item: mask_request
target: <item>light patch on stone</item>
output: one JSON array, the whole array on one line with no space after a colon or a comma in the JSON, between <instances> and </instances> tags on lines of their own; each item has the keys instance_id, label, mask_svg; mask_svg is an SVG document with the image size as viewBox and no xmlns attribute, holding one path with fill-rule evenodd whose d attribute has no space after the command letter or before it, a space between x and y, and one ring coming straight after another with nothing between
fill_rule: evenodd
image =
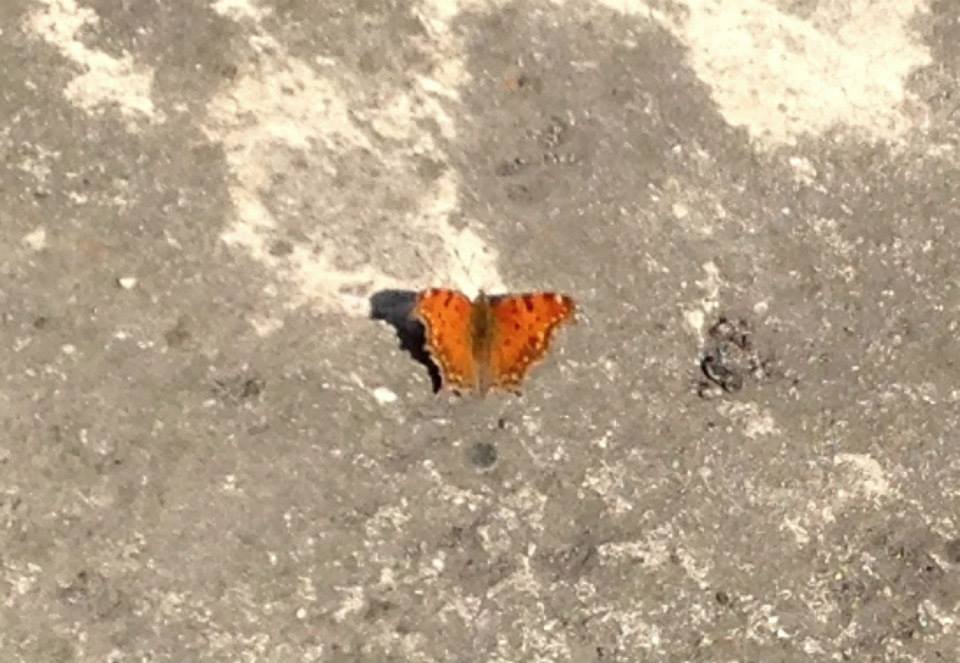
<instances>
[{"instance_id":1,"label":"light patch on stone","mask_svg":"<svg viewBox=\"0 0 960 663\"><path fill-rule=\"evenodd\" d=\"M818 173L813 163L808 158L800 156L793 156L788 159L788 162L793 169L794 179L798 182L808 186L814 183Z\"/></svg>"},{"instance_id":2,"label":"light patch on stone","mask_svg":"<svg viewBox=\"0 0 960 663\"><path fill-rule=\"evenodd\" d=\"M423 14L420 18L435 30L445 32L449 30L452 22L462 12L494 11L508 4L509 0L423 0L421 4Z\"/></svg>"},{"instance_id":3,"label":"light patch on stone","mask_svg":"<svg viewBox=\"0 0 960 663\"><path fill-rule=\"evenodd\" d=\"M773 605L768 603L760 603L751 597L744 597L743 603L746 614L746 630L745 637L753 642L767 644L773 636L778 639L785 639L791 636L780 626L780 617L775 613Z\"/></svg>"},{"instance_id":4,"label":"light patch on stone","mask_svg":"<svg viewBox=\"0 0 960 663\"><path fill-rule=\"evenodd\" d=\"M704 279L695 283L704 291L705 296L702 302L702 307L705 313L709 314L715 311L719 305L718 301L720 286L722 282L718 266L712 261L708 261L702 266L706 275Z\"/></svg>"},{"instance_id":5,"label":"light patch on stone","mask_svg":"<svg viewBox=\"0 0 960 663\"><path fill-rule=\"evenodd\" d=\"M400 505L383 506L366 521L364 528L368 540L373 541L395 535L412 517L406 508L405 502Z\"/></svg>"},{"instance_id":6,"label":"light patch on stone","mask_svg":"<svg viewBox=\"0 0 960 663\"><path fill-rule=\"evenodd\" d=\"M621 515L633 510L633 504L623 496L626 486L625 470L621 465L614 466L603 462L598 466L589 468L585 474L582 485L596 493L602 498L614 514Z\"/></svg>"},{"instance_id":7,"label":"light patch on stone","mask_svg":"<svg viewBox=\"0 0 960 663\"><path fill-rule=\"evenodd\" d=\"M232 474L226 474L221 484L221 490L227 493L235 493L239 491L236 475Z\"/></svg>"},{"instance_id":8,"label":"light patch on stone","mask_svg":"<svg viewBox=\"0 0 960 663\"><path fill-rule=\"evenodd\" d=\"M782 433L768 408L761 411L755 403L749 402L722 402L717 405L718 412L735 422L742 430L744 435L752 440L764 436L774 435Z\"/></svg>"},{"instance_id":9,"label":"light patch on stone","mask_svg":"<svg viewBox=\"0 0 960 663\"><path fill-rule=\"evenodd\" d=\"M388 388L382 386L374 389L373 391L373 395L376 401L382 405L396 402L398 398L397 394Z\"/></svg>"},{"instance_id":10,"label":"light patch on stone","mask_svg":"<svg viewBox=\"0 0 960 663\"><path fill-rule=\"evenodd\" d=\"M932 62L930 52L911 26L918 14L929 11L928 0L852 0L848 2L820 2L810 16L800 17L782 10L773 0L687 0L675 3L679 10L664 12L656 0L593 0L597 3L627 15L652 19L666 29L688 49L690 64L700 80L709 86L719 109L729 124L746 128L762 147L796 143L803 134L819 135L837 126L851 128L877 140L896 140L918 125L906 107L921 109L920 115L925 117L924 103L907 92L905 84L911 72Z\"/></svg>"},{"instance_id":11,"label":"light patch on stone","mask_svg":"<svg viewBox=\"0 0 960 663\"><path fill-rule=\"evenodd\" d=\"M780 432L769 410L766 410L761 413L752 413L747 417L744 428L744 434L751 439L756 439L757 437L776 434Z\"/></svg>"},{"instance_id":12,"label":"light patch on stone","mask_svg":"<svg viewBox=\"0 0 960 663\"><path fill-rule=\"evenodd\" d=\"M617 650L626 652L639 651L661 651L661 634L658 626L647 621L650 616L650 609L639 609L607 614L599 621L604 622L610 619L615 619L617 626Z\"/></svg>"},{"instance_id":13,"label":"light patch on stone","mask_svg":"<svg viewBox=\"0 0 960 663\"><path fill-rule=\"evenodd\" d=\"M702 560L698 559L685 548L679 546L674 553L679 561L680 566L684 569L690 579L694 581L701 589L705 589L709 588L710 584L708 580L713 565L706 559Z\"/></svg>"},{"instance_id":14,"label":"light patch on stone","mask_svg":"<svg viewBox=\"0 0 960 663\"><path fill-rule=\"evenodd\" d=\"M244 19L259 21L263 20L270 12L269 8L262 6L257 2L250 0L216 0L212 3L211 7L217 14L238 21Z\"/></svg>"},{"instance_id":15,"label":"light patch on stone","mask_svg":"<svg viewBox=\"0 0 960 663\"><path fill-rule=\"evenodd\" d=\"M825 651L820 642L808 636L803 640L802 647L803 651L809 656L824 656Z\"/></svg>"},{"instance_id":16,"label":"light patch on stone","mask_svg":"<svg viewBox=\"0 0 960 663\"><path fill-rule=\"evenodd\" d=\"M62 153L58 150L49 150L39 144L24 144L29 147L30 152L22 156L16 165L19 170L32 176L43 191L53 170L52 164L61 158ZM9 127L4 134L9 135Z\"/></svg>"},{"instance_id":17,"label":"light patch on stone","mask_svg":"<svg viewBox=\"0 0 960 663\"><path fill-rule=\"evenodd\" d=\"M365 604L363 587L359 586L349 586L345 587L336 587L335 589L341 592L344 596L338 609L333 613L334 621L338 623L342 622L351 614L359 613L363 608Z\"/></svg>"},{"instance_id":18,"label":"light patch on stone","mask_svg":"<svg viewBox=\"0 0 960 663\"><path fill-rule=\"evenodd\" d=\"M459 507L464 507L470 512L475 512L488 501L482 494L455 486L447 482L436 468L432 460L423 461L423 466L430 480L434 485L430 492L430 497L441 503L449 504Z\"/></svg>"},{"instance_id":19,"label":"light patch on stone","mask_svg":"<svg viewBox=\"0 0 960 663\"><path fill-rule=\"evenodd\" d=\"M810 538L807 529L800 524L800 518L791 518L788 516L784 516L780 526L781 531L785 530L790 532L798 545L804 545L810 542Z\"/></svg>"},{"instance_id":20,"label":"light patch on stone","mask_svg":"<svg viewBox=\"0 0 960 663\"><path fill-rule=\"evenodd\" d=\"M460 208L460 180L451 169L442 170L435 179L423 182L413 174L420 159L428 159L443 164L449 160L424 123L435 124L444 140L455 138L460 88L468 79L463 62L463 48L449 22L460 12L459 3L427 2L415 12L428 29L430 40L423 52L436 60L430 76L414 75L367 95L357 93L372 84L353 79L348 67L338 67L336 58L325 58L320 68L294 57L259 24L260 15L244 0L222 0L214 8L223 15L254 20L250 42L258 56L256 67L242 67L238 77L210 101L205 131L211 140L223 144L233 179L228 189L235 217L221 236L224 241L243 250L291 288L284 292L289 308L308 304L326 312L338 312L359 317L369 315L369 298L377 290L444 283L474 294L478 290L506 290L497 268L497 254L468 222L455 225L450 221ZM423 265L402 265L410 274L396 274L374 255L364 255L365 245L355 239L371 229L352 219L350 206L322 226L304 228L299 218L289 218L269 208L262 194L276 177L288 175L286 165L275 156L291 149L308 156L315 190L335 190L339 159L356 161L361 156L392 176L411 180L404 193L415 200L412 211L384 216L377 232L392 237L422 258ZM310 240L298 242L284 255L275 255L269 251L277 234L292 223ZM352 246L336 238L352 238Z\"/></svg>"},{"instance_id":21,"label":"light patch on stone","mask_svg":"<svg viewBox=\"0 0 960 663\"><path fill-rule=\"evenodd\" d=\"M872 500L896 496L899 492L891 484L883 468L877 460L867 454L847 453L842 453L834 456L834 466L841 474L842 484L836 495L840 501L845 501L851 497L857 496Z\"/></svg>"},{"instance_id":22,"label":"light patch on stone","mask_svg":"<svg viewBox=\"0 0 960 663\"><path fill-rule=\"evenodd\" d=\"M705 315L703 311L698 309L689 309L684 312L684 319L688 327L697 335L702 335L703 330L705 323Z\"/></svg>"},{"instance_id":23,"label":"light patch on stone","mask_svg":"<svg viewBox=\"0 0 960 663\"><path fill-rule=\"evenodd\" d=\"M445 619L446 614L452 613L465 624L470 624L476 622L476 617L480 612L482 605L481 598L474 596L462 596L458 587L451 587L450 592L455 595L446 602L444 606L437 613L441 620Z\"/></svg>"},{"instance_id":24,"label":"light patch on stone","mask_svg":"<svg viewBox=\"0 0 960 663\"><path fill-rule=\"evenodd\" d=\"M920 605L918 611L918 615L921 621L921 626L925 627L931 622L935 622L945 635L949 635L956 631L958 618L957 613L949 609L945 610L941 608L933 601L929 599L925 599Z\"/></svg>"},{"instance_id":25,"label":"light patch on stone","mask_svg":"<svg viewBox=\"0 0 960 663\"><path fill-rule=\"evenodd\" d=\"M808 221L809 226L820 239L842 259L847 260L858 251L858 245L853 242L847 240L839 233L839 225L835 219L822 217L815 217Z\"/></svg>"},{"instance_id":26,"label":"light patch on stone","mask_svg":"<svg viewBox=\"0 0 960 663\"><path fill-rule=\"evenodd\" d=\"M101 110L105 107L115 108L128 120L127 127L129 131L138 131L137 121L164 122L163 115L155 109L151 97L154 72L151 68L136 62L128 52L116 57L104 51L88 47L78 36L83 29L98 26L100 18L95 11L87 7L80 7L75 0L37 0L38 9L28 15L25 21L25 29L47 42L84 71L66 85L63 91L68 101L90 113Z\"/></svg>"},{"instance_id":27,"label":"light patch on stone","mask_svg":"<svg viewBox=\"0 0 960 663\"><path fill-rule=\"evenodd\" d=\"M262 316L249 316L249 322L253 327L256 334L261 337L265 337L269 336L283 328L284 324L284 320L278 317Z\"/></svg>"},{"instance_id":28,"label":"light patch on stone","mask_svg":"<svg viewBox=\"0 0 960 663\"><path fill-rule=\"evenodd\" d=\"M38 576L42 570L38 565L31 563L24 564L13 560L5 560L2 570L4 579L17 595L23 596L32 591L36 584ZM16 599L12 593L8 593L7 599L3 602L7 607L11 607L16 603Z\"/></svg>"},{"instance_id":29,"label":"light patch on stone","mask_svg":"<svg viewBox=\"0 0 960 663\"><path fill-rule=\"evenodd\" d=\"M509 555L518 536L528 537L531 531L538 532L544 529L543 521L547 496L529 487L523 487L514 492L509 493L501 499L495 512L495 517L490 519L488 523L477 528L477 534L485 551L493 557Z\"/></svg>"},{"instance_id":30,"label":"light patch on stone","mask_svg":"<svg viewBox=\"0 0 960 663\"><path fill-rule=\"evenodd\" d=\"M602 559L631 564L641 559L645 568L663 565L669 561L672 548L675 543L675 530L671 524L664 524L655 529L642 539L601 544L597 549L599 555Z\"/></svg>"},{"instance_id":31,"label":"light patch on stone","mask_svg":"<svg viewBox=\"0 0 960 663\"><path fill-rule=\"evenodd\" d=\"M517 593L526 594L535 598L540 597L541 583L532 570L529 557L525 555L517 555L517 569L511 574L491 587L486 594L487 599L492 599L506 592L513 591Z\"/></svg>"},{"instance_id":32,"label":"light patch on stone","mask_svg":"<svg viewBox=\"0 0 960 663\"><path fill-rule=\"evenodd\" d=\"M46 248L47 244L47 236L45 228L41 226L23 236L22 241L23 245L34 251L40 251Z\"/></svg>"},{"instance_id":33,"label":"light patch on stone","mask_svg":"<svg viewBox=\"0 0 960 663\"><path fill-rule=\"evenodd\" d=\"M317 601L318 595L314 579L310 576L298 576L298 581L297 596L303 600L311 604Z\"/></svg>"},{"instance_id":34,"label":"light patch on stone","mask_svg":"<svg viewBox=\"0 0 960 663\"><path fill-rule=\"evenodd\" d=\"M539 532L544 529L543 521L545 508L548 496L528 486L524 486L516 491L505 495L501 501L501 507L498 511L498 517L513 524L512 529L518 529L522 526Z\"/></svg>"},{"instance_id":35,"label":"light patch on stone","mask_svg":"<svg viewBox=\"0 0 960 663\"><path fill-rule=\"evenodd\" d=\"M702 340L707 317L719 309L719 296L720 288L723 282L717 265L711 260L702 265L705 275L704 279L696 281L696 285L703 292L703 296L695 307L689 308L684 311L684 319L690 329Z\"/></svg>"},{"instance_id":36,"label":"light patch on stone","mask_svg":"<svg viewBox=\"0 0 960 663\"><path fill-rule=\"evenodd\" d=\"M481 289L487 292L503 292L507 290L497 267L498 252L484 241L477 232L468 226L456 230L448 221L459 207L459 180L451 173L440 178L437 184L421 201L422 205L416 216L417 223L423 230L441 238L445 252L440 261L441 273L436 277L451 283L473 299Z\"/></svg>"},{"instance_id":37,"label":"light patch on stone","mask_svg":"<svg viewBox=\"0 0 960 663\"><path fill-rule=\"evenodd\" d=\"M501 619L506 620L521 636L521 643L512 642L510 638L498 638L495 655L485 657L492 663L506 663L519 660L552 661L563 661L572 660L572 655L566 632L557 618L546 612L542 595L550 589L533 568L530 561L536 553L536 546L530 543L524 554L515 555L513 561L514 572L487 590L485 597L486 602L495 601Z\"/></svg>"}]
</instances>

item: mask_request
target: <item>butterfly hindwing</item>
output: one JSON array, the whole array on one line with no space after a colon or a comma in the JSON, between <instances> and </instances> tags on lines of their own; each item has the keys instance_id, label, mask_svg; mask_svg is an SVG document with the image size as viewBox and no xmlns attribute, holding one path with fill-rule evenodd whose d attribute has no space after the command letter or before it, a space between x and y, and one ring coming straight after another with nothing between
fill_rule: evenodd
<instances>
[{"instance_id":1,"label":"butterfly hindwing","mask_svg":"<svg viewBox=\"0 0 960 663\"><path fill-rule=\"evenodd\" d=\"M444 386L465 390L473 389L477 381L477 368L473 353L471 322L472 302L463 294L453 289L427 289L418 296L414 314L424 325L426 333L426 347L440 371Z\"/></svg>"},{"instance_id":2,"label":"butterfly hindwing","mask_svg":"<svg viewBox=\"0 0 960 663\"><path fill-rule=\"evenodd\" d=\"M549 348L552 335L557 326L568 320L575 312L575 303L568 296L551 293L524 293L491 297L490 304L494 320L494 333L491 344L490 364L495 386L515 391L532 365L541 360Z\"/></svg>"}]
</instances>

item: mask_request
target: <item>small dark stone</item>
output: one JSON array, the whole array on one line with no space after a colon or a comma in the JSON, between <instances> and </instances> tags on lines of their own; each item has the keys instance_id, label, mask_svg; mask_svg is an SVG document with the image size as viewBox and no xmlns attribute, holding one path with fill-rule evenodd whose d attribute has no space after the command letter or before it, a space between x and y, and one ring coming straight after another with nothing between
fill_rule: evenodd
<instances>
[{"instance_id":1,"label":"small dark stone","mask_svg":"<svg viewBox=\"0 0 960 663\"><path fill-rule=\"evenodd\" d=\"M169 347L176 348L182 347L191 339L192 335L188 328L188 320L184 317L180 317L177 322L176 325L169 330L164 335L165 341Z\"/></svg>"},{"instance_id":2,"label":"small dark stone","mask_svg":"<svg viewBox=\"0 0 960 663\"><path fill-rule=\"evenodd\" d=\"M947 558L951 563L960 564L960 538L956 538L946 543L946 554Z\"/></svg>"},{"instance_id":3,"label":"small dark stone","mask_svg":"<svg viewBox=\"0 0 960 663\"><path fill-rule=\"evenodd\" d=\"M495 445L485 442L481 442L473 445L469 452L470 462L476 467L480 469L488 469L496 463L498 454Z\"/></svg>"},{"instance_id":4,"label":"small dark stone","mask_svg":"<svg viewBox=\"0 0 960 663\"><path fill-rule=\"evenodd\" d=\"M722 590L718 590L715 595L715 599L719 605L723 606L727 606L730 602L730 598L728 594Z\"/></svg>"},{"instance_id":5,"label":"small dark stone","mask_svg":"<svg viewBox=\"0 0 960 663\"><path fill-rule=\"evenodd\" d=\"M282 240L277 240L272 243L269 249L269 253L274 256L279 257L290 255L294 249L293 245L289 241L280 239Z\"/></svg>"},{"instance_id":6,"label":"small dark stone","mask_svg":"<svg viewBox=\"0 0 960 663\"><path fill-rule=\"evenodd\" d=\"M237 65L233 63L225 63L220 69L220 75L224 78L230 80L234 80L238 74L239 70Z\"/></svg>"},{"instance_id":7,"label":"small dark stone","mask_svg":"<svg viewBox=\"0 0 960 663\"><path fill-rule=\"evenodd\" d=\"M49 318L45 316L38 316L33 322L34 328L40 330L46 328L49 322Z\"/></svg>"},{"instance_id":8,"label":"small dark stone","mask_svg":"<svg viewBox=\"0 0 960 663\"><path fill-rule=\"evenodd\" d=\"M495 169L495 176L504 177L515 175L526 167L527 163L520 157L515 157L514 159L501 162Z\"/></svg>"},{"instance_id":9,"label":"small dark stone","mask_svg":"<svg viewBox=\"0 0 960 663\"><path fill-rule=\"evenodd\" d=\"M265 388L265 381L259 378L250 378L244 382L241 394L241 398L248 398L255 397L261 394Z\"/></svg>"}]
</instances>

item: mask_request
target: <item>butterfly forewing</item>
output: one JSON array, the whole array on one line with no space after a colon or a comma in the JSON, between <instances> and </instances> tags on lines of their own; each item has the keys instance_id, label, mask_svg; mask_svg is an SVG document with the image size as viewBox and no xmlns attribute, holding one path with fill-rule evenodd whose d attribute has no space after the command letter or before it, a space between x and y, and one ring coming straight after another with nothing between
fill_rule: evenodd
<instances>
[{"instance_id":1,"label":"butterfly forewing","mask_svg":"<svg viewBox=\"0 0 960 663\"><path fill-rule=\"evenodd\" d=\"M466 390L473 389L477 382L477 368L473 353L471 322L472 302L460 292L446 289L430 289L424 291L418 296L414 314L424 325L426 333L426 347L440 370L442 379L445 386Z\"/></svg>"},{"instance_id":2,"label":"butterfly forewing","mask_svg":"<svg viewBox=\"0 0 960 663\"><path fill-rule=\"evenodd\" d=\"M494 333L491 342L490 368L496 386L516 391L530 367L543 358L549 347L552 335L556 327L571 318L575 310L575 304L569 297L552 293L525 293L491 298L490 304L494 320Z\"/></svg>"}]
</instances>

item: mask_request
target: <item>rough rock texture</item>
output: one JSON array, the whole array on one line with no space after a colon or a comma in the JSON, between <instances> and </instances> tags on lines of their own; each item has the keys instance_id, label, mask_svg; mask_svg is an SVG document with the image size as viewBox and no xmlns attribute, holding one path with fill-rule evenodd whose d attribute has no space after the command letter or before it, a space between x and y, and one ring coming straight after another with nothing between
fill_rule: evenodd
<instances>
[{"instance_id":1,"label":"rough rock texture","mask_svg":"<svg viewBox=\"0 0 960 663\"><path fill-rule=\"evenodd\" d=\"M955 660L960 647L960 384L960 222L957 88L960 68L960 4L949 0L772 0L580 1L4 0L0 8L0 655L3 661L915 661ZM529 376L523 397L433 395L431 373L403 334L403 298L431 284L476 291L552 289L577 298L581 322L560 332L547 361Z\"/></svg>"}]
</instances>

